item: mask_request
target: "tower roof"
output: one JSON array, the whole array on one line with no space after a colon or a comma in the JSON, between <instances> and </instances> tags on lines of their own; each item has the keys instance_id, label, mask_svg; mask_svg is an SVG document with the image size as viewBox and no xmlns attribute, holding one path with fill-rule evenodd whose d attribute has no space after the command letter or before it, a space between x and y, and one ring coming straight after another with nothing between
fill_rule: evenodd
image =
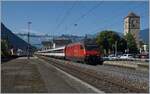
<instances>
[{"instance_id":1,"label":"tower roof","mask_svg":"<svg viewBox=\"0 0 150 94\"><path fill-rule=\"evenodd\" d=\"M128 12L130 13L124 18L131 17L136 17L138 18L141 17L132 12Z\"/></svg>"}]
</instances>

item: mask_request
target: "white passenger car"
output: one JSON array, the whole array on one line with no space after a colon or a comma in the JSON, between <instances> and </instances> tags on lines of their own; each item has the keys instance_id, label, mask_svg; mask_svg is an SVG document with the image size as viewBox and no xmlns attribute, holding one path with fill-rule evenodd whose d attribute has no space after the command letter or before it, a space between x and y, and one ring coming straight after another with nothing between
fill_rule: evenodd
<instances>
[{"instance_id":1,"label":"white passenger car","mask_svg":"<svg viewBox=\"0 0 150 94\"><path fill-rule=\"evenodd\" d=\"M131 54L124 54L119 58L124 59L132 59L133 57L133 55Z\"/></svg>"}]
</instances>

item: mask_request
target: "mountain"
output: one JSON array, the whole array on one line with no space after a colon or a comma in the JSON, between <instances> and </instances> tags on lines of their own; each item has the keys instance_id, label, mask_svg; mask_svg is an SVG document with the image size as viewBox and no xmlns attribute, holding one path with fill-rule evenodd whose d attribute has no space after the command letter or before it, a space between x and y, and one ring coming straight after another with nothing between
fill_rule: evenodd
<instances>
[{"instance_id":1,"label":"mountain","mask_svg":"<svg viewBox=\"0 0 150 94\"><path fill-rule=\"evenodd\" d=\"M150 43L149 42L149 28L145 29L144 29L140 31L139 35L141 40L146 44ZM94 38L100 33L97 33L92 35L88 34L87 36L93 38ZM125 35L121 32L115 32L118 33L119 36L122 37Z\"/></svg>"},{"instance_id":2,"label":"mountain","mask_svg":"<svg viewBox=\"0 0 150 94\"><path fill-rule=\"evenodd\" d=\"M47 40L49 40L49 38L47 37L35 36L37 37L30 36L30 44L36 47L37 48L42 48L42 46L41 42ZM26 36L18 35L17 36L22 39L26 42L27 42L27 36L25 35Z\"/></svg>"},{"instance_id":3,"label":"mountain","mask_svg":"<svg viewBox=\"0 0 150 94\"><path fill-rule=\"evenodd\" d=\"M8 41L9 43L9 45L12 45L10 46L16 49L18 49L18 48L23 50L26 51L28 46L28 43L23 40L17 36L13 33L12 34L11 30L9 30L2 22L1 25L1 37L2 41L3 39ZM35 50L35 46L34 48L31 44L30 47L30 48Z\"/></svg>"},{"instance_id":4,"label":"mountain","mask_svg":"<svg viewBox=\"0 0 150 94\"><path fill-rule=\"evenodd\" d=\"M44 41L49 41L53 39L51 38L57 39L58 38L62 38L69 39L73 42L77 42L82 40L83 39L85 38L82 36L71 35L63 34L59 36L53 36L49 35L45 36L47 35L43 36L44 35L40 36L35 34L34 36L33 33L30 37L30 41L31 45L35 46L37 48L42 48L43 46L41 43ZM16 34L17 36L27 42L27 36L24 34L25 35L21 34Z\"/></svg>"},{"instance_id":5,"label":"mountain","mask_svg":"<svg viewBox=\"0 0 150 94\"><path fill-rule=\"evenodd\" d=\"M139 36L142 41L146 44L150 43L149 42L149 28L141 30L140 31ZM122 37L123 37L123 33L119 32L117 33Z\"/></svg>"},{"instance_id":6,"label":"mountain","mask_svg":"<svg viewBox=\"0 0 150 94\"><path fill-rule=\"evenodd\" d=\"M145 29L140 31L140 37L143 41L144 43L148 44L149 42L149 28Z\"/></svg>"},{"instance_id":7,"label":"mountain","mask_svg":"<svg viewBox=\"0 0 150 94\"><path fill-rule=\"evenodd\" d=\"M82 36L70 35L69 35L65 34L67 35L63 34L61 36L57 36L60 38L65 38L69 39L73 42L78 42L82 40L83 39L85 38ZM58 37L56 37L56 38L57 38Z\"/></svg>"}]
</instances>

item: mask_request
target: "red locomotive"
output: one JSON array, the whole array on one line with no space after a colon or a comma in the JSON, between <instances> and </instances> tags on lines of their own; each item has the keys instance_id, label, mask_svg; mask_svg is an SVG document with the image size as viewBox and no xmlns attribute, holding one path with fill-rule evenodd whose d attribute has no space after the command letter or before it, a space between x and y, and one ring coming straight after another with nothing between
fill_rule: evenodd
<instances>
[{"instance_id":1,"label":"red locomotive","mask_svg":"<svg viewBox=\"0 0 150 94\"><path fill-rule=\"evenodd\" d=\"M79 42L81 43L76 43L67 45L65 48L65 58L70 60L82 62L85 62L89 64L102 64L103 62L100 56L101 56L101 54L99 50L97 45L95 44L90 44L87 42Z\"/></svg>"}]
</instances>

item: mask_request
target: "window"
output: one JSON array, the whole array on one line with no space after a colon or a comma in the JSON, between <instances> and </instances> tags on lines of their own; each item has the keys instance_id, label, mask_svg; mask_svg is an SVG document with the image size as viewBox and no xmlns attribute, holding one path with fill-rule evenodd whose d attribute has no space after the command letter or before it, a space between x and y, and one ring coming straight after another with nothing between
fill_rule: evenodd
<instances>
[{"instance_id":1,"label":"window","mask_svg":"<svg viewBox=\"0 0 150 94\"><path fill-rule=\"evenodd\" d=\"M126 54L122 55L125 56L126 56Z\"/></svg>"},{"instance_id":2,"label":"window","mask_svg":"<svg viewBox=\"0 0 150 94\"><path fill-rule=\"evenodd\" d=\"M96 45L87 45L85 46L86 50L98 50L100 48Z\"/></svg>"},{"instance_id":3,"label":"window","mask_svg":"<svg viewBox=\"0 0 150 94\"><path fill-rule=\"evenodd\" d=\"M82 45L80 45L80 49L84 49Z\"/></svg>"},{"instance_id":4,"label":"window","mask_svg":"<svg viewBox=\"0 0 150 94\"><path fill-rule=\"evenodd\" d=\"M131 56L133 55L129 55L127 56Z\"/></svg>"}]
</instances>

